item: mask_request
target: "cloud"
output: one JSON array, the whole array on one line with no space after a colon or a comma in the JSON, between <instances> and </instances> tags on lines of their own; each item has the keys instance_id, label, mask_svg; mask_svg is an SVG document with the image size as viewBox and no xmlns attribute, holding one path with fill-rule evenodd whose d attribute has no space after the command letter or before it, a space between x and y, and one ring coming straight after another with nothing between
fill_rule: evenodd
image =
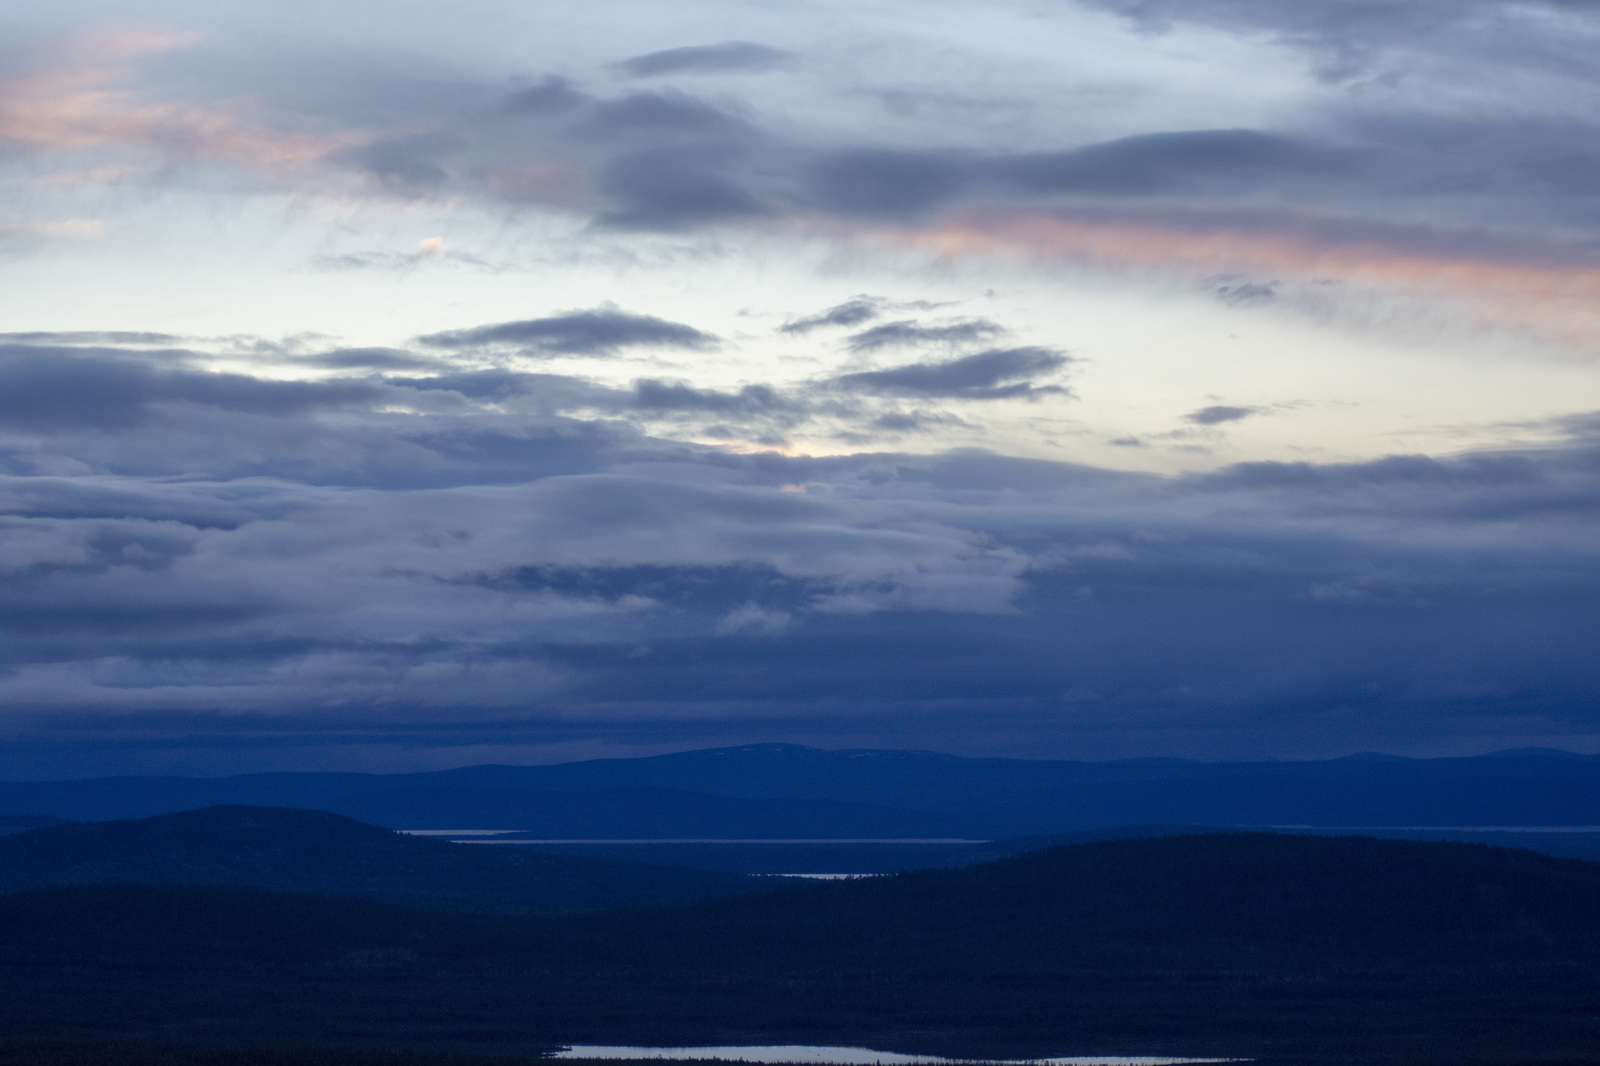
<instances>
[{"instance_id":1,"label":"cloud","mask_svg":"<svg viewBox=\"0 0 1600 1066\"><path fill-rule=\"evenodd\" d=\"M50 242L87 242L97 240L105 236L106 226L102 219L75 217L58 219L44 219L5 225L0 225L0 239L8 243L25 241L29 243Z\"/></svg>"},{"instance_id":2,"label":"cloud","mask_svg":"<svg viewBox=\"0 0 1600 1066\"><path fill-rule=\"evenodd\" d=\"M1007 331L997 324L984 318L942 325L924 325L912 320L891 322L853 334L845 342L851 352L867 352L889 347L900 347L930 345L956 345L983 341L1002 335Z\"/></svg>"},{"instance_id":3,"label":"cloud","mask_svg":"<svg viewBox=\"0 0 1600 1066\"><path fill-rule=\"evenodd\" d=\"M356 369L401 370L436 369L444 365L439 360L398 349L382 348L341 348L311 355L295 356L293 362L330 369Z\"/></svg>"},{"instance_id":4,"label":"cloud","mask_svg":"<svg viewBox=\"0 0 1600 1066\"><path fill-rule=\"evenodd\" d=\"M323 272L382 271L406 274L429 262L482 270L498 269L497 265L472 255L444 249L442 237L421 239L415 252L407 253L380 251L361 251L337 254L320 254L312 257L307 264L308 269ZM429 196L429 183L425 182L404 195L419 199Z\"/></svg>"},{"instance_id":5,"label":"cloud","mask_svg":"<svg viewBox=\"0 0 1600 1066\"><path fill-rule=\"evenodd\" d=\"M1216 288L1218 297L1244 307L1274 298L1293 312L1296 280L1332 278L1482 304L1500 323L1588 346L1596 332L1587 159L1600 156L1600 134L1564 102L1588 98L1587 15L1581 7L1462 4L1411 2L1357 8L1318 0L1294 9L1246 0L1180 5L1141 0L1102 0L1141 31L1108 34L1114 67L1146 52L1155 33L1204 36L1261 59L1284 103L1267 116L1244 104L1234 81L1219 79L1218 128L1192 128L1200 115L1137 62L1127 70L1137 92L1107 99L1094 120L1042 129L1024 119L1026 92L1077 93L1071 77L1013 90L1004 64L971 50L974 76L944 90L897 84L808 104L763 94L755 81L735 104L669 89L591 95L560 74L530 83L396 61L376 47L338 61L298 51L283 73L229 60L227 36L142 30L33 42L5 88L0 133L35 160L29 190L91 174L122 183L205 185L216 161L255 171L257 182L301 195L439 199L489 209L540 207L585 218L598 230L678 233L713 227L788 225L918 245L952 255L1006 246L1122 270L1278 277ZM651 52L625 62L635 72L707 72L782 58L768 47L739 41ZM886 128L877 111L886 95L913 101L926 119ZM1318 77L1366 87L1324 99L1293 65L1311 55ZM1467 107L1459 84L1490 85L1495 107ZM362 257L328 256L324 267L369 266Z\"/></svg>"},{"instance_id":6,"label":"cloud","mask_svg":"<svg viewBox=\"0 0 1600 1066\"><path fill-rule=\"evenodd\" d=\"M871 427L893 434L930 432L943 427L960 426L967 424L960 419L948 414L932 414L921 412L907 412L891 411L880 415L872 420Z\"/></svg>"},{"instance_id":7,"label":"cloud","mask_svg":"<svg viewBox=\"0 0 1600 1066\"><path fill-rule=\"evenodd\" d=\"M1261 212L1165 210L1142 213L1075 209L1058 211L987 212L949 221L924 239L927 246L951 256L1018 252L1116 269L1146 269L1171 275L1187 272L1199 279L1216 276L1219 268L1238 273L1289 275L1307 283L1341 282L1424 299L1438 298L1472 306L1469 323L1474 329L1516 327L1564 343L1593 348L1600 329L1592 297L1600 292L1600 262L1591 249L1574 243L1515 239L1479 230L1385 223L1292 211ZM1243 305L1262 302L1260 291L1245 288Z\"/></svg>"},{"instance_id":8,"label":"cloud","mask_svg":"<svg viewBox=\"0 0 1600 1066\"><path fill-rule=\"evenodd\" d=\"M1212 405L1194 411L1184 416L1185 420L1198 425L1209 426L1239 421L1261 412L1261 408L1220 405Z\"/></svg>"},{"instance_id":9,"label":"cloud","mask_svg":"<svg viewBox=\"0 0 1600 1066\"><path fill-rule=\"evenodd\" d=\"M605 206L593 215L600 228L671 231L763 215L773 208L761 198L745 171L751 149L762 137L744 119L692 96L674 91L629 93L596 103L589 118L577 127L580 138L604 149L586 168L589 186Z\"/></svg>"},{"instance_id":10,"label":"cloud","mask_svg":"<svg viewBox=\"0 0 1600 1066\"><path fill-rule=\"evenodd\" d=\"M1174 478L973 451L931 455L869 450L898 433L924 451L984 434L976 401L1066 395L1063 352L1012 345L1000 324L864 295L790 320L751 350L841 347L854 361L786 386L718 359L717 380L527 374L518 358L710 351L728 342L686 323L601 305L433 334L405 348L259 345L149 330L12 333L0 344L0 767L26 749L72 773L91 744L127 752L128 768L303 758L305 753L648 736L663 744L810 736L925 748L1014 744L1015 753L1288 755L1384 746L1512 746L1538 731L1596 744L1593 531L1600 500L1594 415L1505 430L1540 435L1541 446L1355 463L1252 463ZM665 272L794 255L818 282L891 293L919 271L949 291L1081 271L1159 280L1141 292L1325 325L1331 303L1447 307L1478 332L1507 325L1593 349L1600 334L1593 11L1583 4L1105 0L1026 17L995 8L978 36L906 19L794 25L806 76L697 82L722 95L617 80L600 13L587 11L508 67L497 24L409 22L381 41L278 34L270 4L201 20L209 35L132 30L15 46L0 95L14 251L60 219L104 219L105 246L160 266L163 240L193 240L195 218L257 218L226 229L247 255L259 212L291 204L294 223L448 237L429 263L457 262L478 225L520 270ZM637 55L620 74L698 78L771 68L780 57L729 43ZM354 251L320 262L395 271L338 278L340 291L418 295L435 282L411 254ZM1049 442L1069 457L1175 438L1060 423ZM1217 402L1177 422L1194 441L1269 411ZM1045 30L1069 42L1053 64L1019 60L1014 34ZM286 381L232 371L247 361L329 380ZM802 455L782 437L802 422L828 454ZM645 20L638 51L676 44ZM114 312L82 299L89 327Z\"/></svg>"},{"instance_id":11,"label":"cloud","mask_svg":"<svg viewBox=\"0 0 1600 1066\"><path fill-rule=\"evenodd\" d=\"M736 392L723 392L696 388L686 383L641 378L633 384L633 404L637 409L647 411L663 411L761 414L796 411L799 406L767 385L748 385Z\"/></svg>"},{"instance_id":12,"label":"cloud","mask_svg":"<svg viewBox=\"0 0 1600 1066\"><path fill-rule=\"evenodd\" d=\"M804 334L823 327L847 327L859 325L872 320L882 313L884 302L870 297L859 297L837 305L817 314L793 320L780 327L780 333Z\"/></svg>"},{"instance_id":13,"label":"cloud","mask_svg":"<svg viewBox=\"0 0 1600 1066\"><path fill-rule=\"evenodd\" d=\"M501 104L500 113L510 116L539 116L570 113L590 102L592 98L574 88L569 80L552 74L536 84L513 94Z\"/></svg>"},{"instance_id":14,"label":"cloud","mask_svg":"<svg viewBox=\"0 0 1600 1066\"><path fill-rule=\"evenodd\" d=\"M980 452L811 456L724 451L637 432L622 417L786 418L825 401L755 385L723 390L645 378L624 389L503 369L327 382L279 382L198 371L189 352L10 346L0 360L0 691L7 766L82 768L90 743L128 770L191 754L241 768L299 752L566 740L645 731L669 744L853 730L891 746L958 747L1004 723L1037 750L1130 754L1155 748L1217 755L1370 747L1373 728L1398 745L1438 738L1592 732L1596 671L1584 624L1600 594L1590 556L1600 485L1592 418L1569 419L1571 441L1538 449L1344 464L1254 463L1177 479ZM832 387L859 395L984 399L1044 391L1034 381L1067 365L1060 352L1022 347L843 376ZM1061 696L1086 689L1102 696L1090 706Z\"/></svg>"},{"instance_id":15,"label":"cloud","mask_svg":"<svg viewBox=\"0 0 1600 1066\"><path fill-rule=\"evenodd\" d=\"M442 158L460 151L466 145L460 137L441 133L380 140L344 151L341 155L376 180L388 191L407 196L425 196L440 192L450 181L450 175L441 162Z\"/></svg>"},{"instance_id":16,"label":"cloud","mask_svg":"<svg viewBox=\"0 0 1600 1066\"><path fill-rule=\"evenodd\" d=\"M64 429L123 428L154 419L160 406L182 402L227 411L273 416L299 415L315 409L340 406L372 399L372 387L355 383L322 383L266 381L243 375L209 373L159 367L102 350L0 345L0 428L50 432Z\"/></svg>"},{"instance_id":17,"label":"cloud","mask_svg":"<svg viewBox=\"0 0 1600 1066\"><path fill-rule=\"evenodd\" d=\"M749 131L746 123L725 111L689 95L673 91L650 92L638 91L595 104L593 117L585 128L596 134L622 135L657 134L680 135L741 135Z\"/></svg>"},{"instance_id":18,"label":"cloud","mask_svg":"<svg viewBox=\"0 0 1600 1066\"><path fill-rule=\"evenodd\" d=\"M1315 151L1289 138L1247 129L1229 129L1146 134L1071 150L995 160L991 165L996 176L1032 193L1087 193L1115 196L1147 195L1223 183L1231 193L1284 173L1322 173L1334 164L1333 153Z\"/></svg>"},{"instance_id":19,"label":"cloud","mask_svg":"<svg viewBox=\"0 0 1600 1066\"><path fill-rule=\"evenodd\" d=\"M882 370L846 374L834 379L835 384L847 390L873 393L984 400L1019 398L1067 391L1058 386L1034 386L1032 382L1019 380L1058 370L1072 360L1056 350L1036 347L995 349L940 363L916 363Z\"/></svg>"},{"instance_id":20,"label":"cloud","mask_svg":"<svg viewBox=\"0 0 1600 1066\"><path fill-rule=\"evenodd\" d=\"M170 347L184 343L188 338L166 333L137 331L33 331L0 333L0 344L30 346L42 345L47 346L143 345Z\"/></svg>"},{"instance_id":21,"label":"cloud","mask_svg":"<svg viewBox=\"0 0 1600 1066\"><path fill-rule=\"evenodd\" d=\"M853 148L824 153L809 162L803 175L808 200L820 208L843 215L901 219L912 219L954 199L964 189L971 173L970 160L963 154L938 151L907 151L876 148Z\"/></svg>"},{"instance_id":22,"label":"cloud","mask_svg":"<svg viewBox=\"0 0 1600 1066\"><path fill-rule=\"evenodd\" d=\"M34 70L0 81L0 139L39 153L61 153L120 147L149 149L176 158L224 161L281 173L300 171L332 153L368 139L352 131L317 133L278 129L260 121L247 101L149 103L125 86L141 60L199 45L205 34L132 27L112 31L85 33L52 41L42 48Z\"/></svg>"},{"instance_id":23,"label":"cloud","mask_svg":"<svg viewBox=\"0 0 1600 1066\"><path fill-rule=\"evenodd\" d=\"M1258 283L1245 281L1232 277L1213 279L1213 291L1221 301L1231 306L1248 307L1269 303L1278 298L1277 283Z\"/></svg>"},{"instance_id":24,"label":"cloud","mask_svg":"<svg viewBox=\"0 0 1600 1066\"><path fill-rule=\"evenodd\" d=\"M714 73L764 71L787 65L793 61L793 53L754 43L730 40L716 44L668 49L634 57L623 62L621 67L633 77L649 77L683 73Z\"/></svg>"},{"instance_id":25,"label":"cloud","mask_svg":"<svg viewBox=\"0 0 1600 1066\"><path fill-rule=\"evenodd\" d=\"M569 355L610 356L625 348L664 348L688 350L710 350L721 342L714 335L674 322L652 316L632 314L608 307L585 311L575 311L542 318L509 322L419 336L416 342L427 347L457 350L491 347L514 348L526 355L550 356Z\"/></svg>"},{"instance_id":26,"label":"cloud","mask_svg":"<svg viewBox=\"0 0 1600 1066\"><path fill-rule=\"evenodd\" d=\"M1088 4L1123 15L1150 32L1164 33L1181 24L1207 25L1244 33L1271 33L1279 43L1306 51L1315 61L1315 74L1322 80L1336 84L1387 73L1388 62L1400 61L1420 50L1503 52L1505 43L1526 37L1525 21L1517 10L1489 0L1465 0L1452 4L1433 3L1428 0L1398 0L1394 3L1353 5L1332 0L1316 0L1288 6L1265 0L1205 0L1196 4L1173 0L1084 0ZM1527 7L1562 11L1582 8L1565 0L1536 0ZM1486 47L1486 41L1495 41L1501 48Z\"/></svg>"},{"instance_id":27,"label":"cloud","mask_svg":"<svg viewBox=\"0 0 1600 1066\"><path fill-rule=\"evenodd\" d=\"M713 631L720 635L730 635L775 636L787 629L794 619L787 612L773 611L752 602L734 608L717 621Z\"/></svg>"},{"instance_id":28,"label":"cloud","mask_svg":"<svg viewBox=\"0 0 1600 1066\"><path fill-rule=\"evenodd\" d=\"M596 187L619 205L599 215L596 221L606 228L652 230L678 230L711 223L763 215L766 210L753 193L721 167L736 152L730 148L672 147L631 154L612 159L602 167L596 177Z\"/></svg>"}]
</instances>

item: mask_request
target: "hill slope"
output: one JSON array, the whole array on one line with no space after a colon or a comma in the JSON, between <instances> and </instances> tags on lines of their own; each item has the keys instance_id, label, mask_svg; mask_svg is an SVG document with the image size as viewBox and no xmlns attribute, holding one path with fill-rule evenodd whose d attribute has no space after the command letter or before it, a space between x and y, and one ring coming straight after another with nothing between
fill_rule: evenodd
<instances>
[{"instance_id":1,"label":"hill slope","mask_svg":"<svg viewBox=\"0 0 1600 1066\"><path fill-rule=\"evenodd\" d=\"M506 912L584 909L683 901L764 887L762 883L739 875L666 866L544 854L517 848L485 847L403 835L327 812L238 806L221 806L139 820L52 826L0 838L0 892L49 885L124 882L229 886L360 897L416 905Z\"/></svg>"}]
</instances>

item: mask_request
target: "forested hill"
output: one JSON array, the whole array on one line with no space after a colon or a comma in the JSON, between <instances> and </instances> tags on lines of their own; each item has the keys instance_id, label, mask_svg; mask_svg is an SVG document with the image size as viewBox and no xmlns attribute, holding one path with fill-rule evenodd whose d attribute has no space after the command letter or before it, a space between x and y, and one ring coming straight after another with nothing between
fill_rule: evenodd
<instances>
[{"instance_id":1,"label":"forested hill","mask_svg":"<svg viewBox=\"0 0 1600 1066\"><path fill-rule=\"evenodd\" d=\"M1579 1061L1600 1037L1600 865L1478 845L1256 834L1214 834L1084 843L973 866L806 886L697 904L571 915L514 917L425 911L356 900L214 888L108 884L40 889L0 897L0 1032L308 1041L328 1040L537 1047L563 1042L668 1044L850 1042L959 1051L1169 1051L1339 1062Z\"/></svg>"},{"instance_id":2,"label":"forested hill","mask_svg":"<svg viewBox=\"0 0 1600 1066\"><path fill-rule=\"evenodd\" d=\"M1246 833L1104 841L1056 848L975 866L812 885L695 905L554 918L441 919L407 911L388 912L373 940L354 917L347 933L311 938L300 947L306 963L353 948L413 947L451 966L500 959L590 970L599 965L668 971L685 962L737 972L839 970L970 975L1165 968L1176 965L1292 971L1302 967L1423 968L1514 962L1600 960L1600 865L1484 846ZM175 906L192 915L240 906L232 894L37 892L6 897L2 937L29 926L49 929L67 954L95 922L35 923L22 918L32 907L60 908L91 900L104 915L123 912L97 935L111 938L94 949L114 958L120 930L138 928L135 911ZM271 915L321 904L295 899L258 911L253 903L228 922L230 947L218 965L248 962L258 940L277 959L292 948L296 930ZM477 861L512 859L506 852L399 839L434 862L434 851ZM160 923L185 954L204 953L206 938L199 925ZM362 870L376 851L364 839L370 828L331 822L362 848L345 869ZM164 854L167 863L198 853L187 843ZM480 930L485 940L461 951L465 930ZM341 914L367 914L352 902ZM206 874L198 858L192 868L198 880ZM231 811L199 812L220 819Z\"/></svg>"},{"instance_id":3,"label":"forested hill","mask_svg":"<svg viewBox=\"0 0 1600 1066\"><path fill-rule=\"evenodd\" d=\"M677 902L768 887L769 882L733 874L668 866L557 855L517 848L478 846L405 835L321 811L235 806L219 806L138 820L50 826L0 838L0 892L47 885L119 882L229 886L351 896L417 905L512 913Z\"/></svg>"},{"instance_id":4,"label":"forested hill","mask_svg":"<svg viewBox=\"0 0 1600 1066\"><path fill-rule=\"evenodd\" d=\"M748 944L759 939L765 959L796 971L849 965L947 976L1060 972L1083 968L1122 972L1187 967L1290 972L1310 967L1424 969L1511 961L1600 960L1600 865L1478 845L1232 832L1100 841L1055 848L958 869L924 870L763 898L736 900L673 923L678 936L694 940L699 958L721 957L727 966L747 966ZM669 953L688 942L653 932L637 939ZM651 919L638 915L640 933Z\"/></svg>"}]
</instances>

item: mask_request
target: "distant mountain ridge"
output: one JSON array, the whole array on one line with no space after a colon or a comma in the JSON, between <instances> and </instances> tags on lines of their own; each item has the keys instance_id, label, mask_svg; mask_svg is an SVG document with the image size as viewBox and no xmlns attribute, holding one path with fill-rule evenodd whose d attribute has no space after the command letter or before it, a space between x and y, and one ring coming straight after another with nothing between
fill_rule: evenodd
<instances>
[{"instance_id":1,"label":"distant mountain ridge","mask_svg":"<svg viewBox=\"0 0 1600 1066\"><path fill-rule=\"evenodd\" d=\"M485 765L413 774L277 773L218 778L122 777L76 781L0 783L0 810L73 819L131 818L228 803L324 809L396 828L535 828L556 837L949 837L999 837L1056 833L1126 824L1373 826L1600 825L1600 757L1537 751L1442 759L1352 758L1308 762L1210 763L1163 759L1102 762L973 758L931 752L867 750L826 751L794 745L761 744L632 759L598 760L542 766Z\"/></svg>"},{"instance_id":2,"label":"distant mountain ridge","mask_svg":"<svg viewBox=\"0 0 1600 1066\"><path fill-rule=\"evenodd\" d=\"M672 903L761 889L771 884L737 874L510 849L477 847L405 835L321 811L237 806L219 806L143 819L53 826L0 838L0 893L56 885L115 883L222 886L348 896L418 906L505 913L582 910L634 905Z\"/></svg>"}]
</instances>

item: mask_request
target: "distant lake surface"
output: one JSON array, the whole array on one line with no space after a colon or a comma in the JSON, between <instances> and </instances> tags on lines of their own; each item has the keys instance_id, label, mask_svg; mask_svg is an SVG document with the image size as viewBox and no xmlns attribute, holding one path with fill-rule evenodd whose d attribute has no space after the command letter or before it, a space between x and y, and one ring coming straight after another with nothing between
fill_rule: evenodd
<instances>
[{"instance_id":1,"label":"distant lake surface","mask_svg":"<svg viewBox=\"0 0 1600 1066\"><path fill-rule=\"evenodd\" d=\"M719 1060L731 1062L817 1064L829 1066L933 1066L980 1061L1002 1064L1038 1064L1042 1066L1175 1066L1246 1061L1233 1059L1132 1056L1074 1056L1019 1060L989 1060L955 1059L877 1051L865 1048L802 1045L674 1047L614 1046L574 1045L554 1054L557 1059L662 1060Z\"/></svg>"},{"instance_id":2,"label":"distant lake surface","mask_svg":"<svg viewBox=\"0 0 1600 1066\"><path fill-rule=\"evenodd\" d=\"M714 844L737 845L762 844L785 845L954 845L992 843L985 839L949 838L574 838L548 839L527 837L524 830L486 829L399 829L400 833L407 835L463 839L457 842L533 845L703 845Z\"/></svg>"}]
</instances>

